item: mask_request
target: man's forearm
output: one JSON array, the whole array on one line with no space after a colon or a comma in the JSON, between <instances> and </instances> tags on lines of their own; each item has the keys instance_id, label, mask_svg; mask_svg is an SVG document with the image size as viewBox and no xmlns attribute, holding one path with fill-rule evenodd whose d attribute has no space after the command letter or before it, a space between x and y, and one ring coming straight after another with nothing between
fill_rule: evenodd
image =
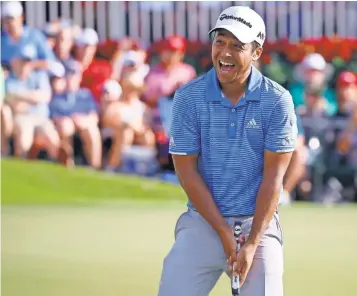
<instances>
[{"instance_id":1,"label":"man's forearm","mask_svg":"<svg viewBox=\"0 0 357 296\"><path fill-rule=\"evenodd\" d=\"M253 222L250 234L246 242L258 246L264 233L268 226L278 206L280 190L280 186L276 186L273 180L265 179L262 183L257 197L255 214L254 215Z\"/></svg>"},{"instance_id":2,"label":"man's forearm","mask_svg":"<svg viewBox=\"0 0 357 296\"><path fill-rule=\"evenodd\" d=\"M8 93L9 99L12 99L24 101L31 104L35 104L43 102L48 102L50 99L50 93L39 90L28 90L30 91L26 91L18 93Z\"/></svg>"},{"instance_id":3,"label":"man's forearm","mask_svg":"<svg viewBox=\"0 0 357 296\"><path fill-rule=\"evenodd\" d=\"M34 60L36 61L31 61L31 68L35 70L45 70L49 69L49 67L50 63L46 60Z\"/></svg>"},{"instance_id":4,"label":"man's forearm","mask_svg":"<svg viewBox=\"0 0 357 296\"><path fill-rule=\"evenodd\" d=\"M178 174L179 179L182 186L191 202L195 208L206 220L213 228L218 233L226 229L228 225L220 213L217 207L214 202L213 198L211 194L199 173L195 171L186 172L182 174Z\"/></svg>"}]
</instances>

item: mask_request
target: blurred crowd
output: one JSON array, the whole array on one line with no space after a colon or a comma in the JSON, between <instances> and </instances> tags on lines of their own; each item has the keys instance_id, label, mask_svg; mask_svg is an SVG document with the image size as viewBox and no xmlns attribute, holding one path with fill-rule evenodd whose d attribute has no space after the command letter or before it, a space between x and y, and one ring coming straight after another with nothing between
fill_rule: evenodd
<instances>
[{"instance_id":1,"label":"blurred crowd","mask_svg":"<svg viewBox=\"0 0 357 296\"><path fill-rule=\"evenodd\" d=\"M147 175L173 171L172 159L168 154L168 133L173 96L177 88L197 77L200 73L191 64L184 62L187 43L181 36L172 36L160 42L160 46L155 51L155 59L150 51L140 47L139 43L127 37L108 49L102 50L96 31L90 28L80 28L68 19L60 19L47 25L42 31L24 25L23 8L19 2L7 2L2 5L1 18L2 25L1 40L1 155L33 159L41 158L60 163L68 167L84 164L95 169L111 172L130 172L130 160L139 165L133 171ZM293 97L299 121L299 142L284 181L287 203L291 199L307 199L337 202L357 199L357 75L351 71L341 71L336 75L333 67L319 54L313 53L306 56L294 69L294 83L287 85ZM337 77L336 88L329 87L332 77ZM257 67L265 74L265 65L257 63Z\"/></svg>"}]
</instances>

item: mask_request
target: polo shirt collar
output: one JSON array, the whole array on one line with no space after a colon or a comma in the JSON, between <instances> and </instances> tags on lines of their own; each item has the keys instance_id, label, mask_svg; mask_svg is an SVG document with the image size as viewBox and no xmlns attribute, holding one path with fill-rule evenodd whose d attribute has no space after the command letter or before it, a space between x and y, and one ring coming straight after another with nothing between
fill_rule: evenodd
<instances>
[{"instance_id":1,"label":"polo shirt collar","mask_svg":"<svg viewBox=\"0 0 357 296\"><path fill-rule=\"evenodd\" d=\"M251 72L248 78L248 85L247 90L245 96L246 101L260 101L261 91L262 75L253 65L251 68ZM222 95L222 91L219 85L217 77L215 68L213 67L207 74L206 98L206 101L211 102L215 101L217 102L223 99Z\"/></svg>"}]
</instances>

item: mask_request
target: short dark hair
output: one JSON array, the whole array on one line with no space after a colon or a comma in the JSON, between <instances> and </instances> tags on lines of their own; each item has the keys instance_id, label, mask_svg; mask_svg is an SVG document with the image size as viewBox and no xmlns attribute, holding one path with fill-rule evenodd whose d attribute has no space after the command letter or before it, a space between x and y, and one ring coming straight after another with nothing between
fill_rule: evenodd
<instances>
[{"instance_id":1,"label":"short dark hair","mask_svg":"<svg viewBox=\"0 0 357 296\"><path fill-rule=\"evenodd\" d=\"M258 43L259 42L254 41L251 42L252 46L252 52L253 52L258 48L262 46ZM218 33L218 30L215 30L209 34L209 36L211 40L211 42L213 42Z\"/></svg>"},{"instance_id":2,"label":"short dark hair","mask_svg":"<svg viewBox=\"0 0 357 296\"><path fill-rule=\"evenodd\" d=\"M252 47L252 52L253 52L260 47L262 46L258 43L259 42L254 41L252 43L251 41Z\"/></svg>"}]
</instances>

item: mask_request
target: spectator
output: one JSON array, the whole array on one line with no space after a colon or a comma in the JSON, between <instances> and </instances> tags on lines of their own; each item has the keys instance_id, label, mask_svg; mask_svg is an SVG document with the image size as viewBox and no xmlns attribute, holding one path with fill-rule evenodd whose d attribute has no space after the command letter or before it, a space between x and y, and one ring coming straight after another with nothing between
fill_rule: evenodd
<instances>
[{"instance_id":1,"label":"spectator","mask_svg":"<svg viewBox=\"0 0 357 296\"><path fill-rule=\"evenodd\" d=\"M134 39L128 38L124 38L122 39L121 39L112 57L111 63L113 68L112 79L114 79L120 81L121 77L121 73L124 66L124 64L123 64L127 57L128 52L132 51L136 53L141 57L139 62L143 65L147 57L147 53L145 50L139 49L139 45Z\"/></svg>"},{"instance_id":2,"label":"spectator","mask_svg":"<svg viewBox=\"0 0 357 296\"><path fill-rule=\"evenodd\" d=\"M115 80L109 80L107 81L106 81L103 87L103 90L101 98L101 109L104 113L109 109L107 108L111 108L112 104L118 102L120 98L122 93L122 89L119 83Z\"/></svg>"},{"instance_id":3,"label":"spectator","mask_svg":"<svg viewBox=\"0 0 357 296\"><path fill-rule=\"evenodd\" d=\"M136 71L140 73L143 77L147 76L150 70L149 64L145 64L146 53L142 50L130 50L126 52L122 58L121 64L119 65L120 69L119 81L121 80L123 71Z\"/></svg>"},{"instance_id":4,"label":"spectator","mask_svg":"<svg viewBox=\"0 0 357 296\"><path fill-rule=\"evenodd\" d=\"M70 26L70 24L66 22L61 26L57 35L56 34L54 50L57 59L66 67L66 63L71 63L73 59L71 52L73 47L74 41L74 34L72 26Z\"/></svg>"},{"instance_id":5,"label":"spectator","mask_svg":"<svg viewBox=\"0 0 357 296\"><path fill-rule=\"evenodd\" d=\"M182 62L184 56L186 44L184 39L178 36L171 36L166 40L159 57L160 62L151 69L146 79L146 88L142 100L152 107L156 107L158 100L162 97L170 95L175 90L177 86L187 83L196 77L195 69L191 66Z\"/></svg>"},{"instance_id":6,"label":"spectator","mask_svg":"<svg viewBox=\"0 0 357 296\"><path fill-rule=\"evenodd\" d=\"M169 134L171 122L173 102L174 96L176 89L173 93L168 96L160 98L158 102L158 112L154 113L153 120L153 129L155 134L156 140L156 145L158 154L158 158L160 166L162 171L174 171L174 167L172 157L169 153ZM179 88L179 85L176 86Z\"/></svg>"},{"instance_id":7,"label":"spectator","mask_svg":"<svg viewBox=\"0 0 357 296\"><path fill-rule=\"evenodd\" d=\"M327 82L331 77L333 73L333 69L331 65L327 64L323 57L319 54L315 53L306 56L301 64L297 66L294 72L295 80L299 82L293 84L289 89L292 95L296 109L297 107L300 114L304 115L321 114L333 115L337 110L337 104L335 98L335 94L333 90L327 87Z\"/></svg>"},{"instance_id":8,"label":"spectator","mask_svg":"<svg viewBox=\"0 0 357 296\"><path fill-rule=\"evenodd\" d=\"M1 155L4 156L8 155L9 151L8 150L9 146L8 144L8 140L12 134L13 130L13 121L11 109L5 100L6 95L5 88L5 79L4 74L2 68L0 68L0 80L1 94L0 92L1 100Z\"/></svg>"},{"instance_id":9,"label":"spectator","mask_svg":"<svg viewBox=\"0 0 357 296\"><path fill-rule=\"evenodd\" d=\"M12 71L6 80L6 99L7 103L11 108L14 115L14 135L15 156L20 157L28 153L34 142L42 148L46 149L50 157L54 159L58 157L59 138L55 128L52 122L49 118L49 109L48 105L51 95L51 89L47 73L43 71L32 71L28 64L32 62L36 57L34 52L28 47L24 47L15 58L11 61L11 67Z\"/></svg>"},{"instance_id":10,"label":"spectator","mask_svg":"<svg viewBox=\"0 0 357 296\"><path fill-rule=\"evenodd\" d=\"M92 29L86 28L81 32L76 40L74 54L75 59L81 63L83 73L82 78L81 87L89 89L92 93L98 104L99 103L104 83L111 77L112 71L110 63L106 60L96 59L95 58L97 47L99 41L97 33Z\"/></svg>"},{"instance_id":11,"label":"spectator","mask_svg":"<svg viewBox=\"0 0 357 296\"><path fill-rule=\"evenodd\" d=\"M82 77L80 63L73 61L67 64L67 72L65 78L61 77L60 73L52 78L52 86L54 90L54 94L50 105L51 111L51 115L59 132L62 147L72 146L72 140L75 132L78 132L83 144L84 152L89 165L97 169L101 168L101 138L98 126L98 116L95 101L90 91L80 87L80 82Z\"/></svg>"},{"instance_id":12,"label":"spectator","mask_svg":"<svg viewBox=\"0 0 357 296\"><path fill-rule=\"evenodd\" d=\"M355 73L348 71L344 71L339 74L337 81L337 101L338 105L337 116L342 117L348 117L353 112L354 108L357 103L357 76Z\"/></svg>"},{"instance_id":13,"label":"spectator","mask_svg":"<svg viewBox=\"0 0 357 296\"><path fill-rule=\"evenodd\" d=\"M336 157L336 150L338 151L339 144L338 140L341 135L345 130L349 118L353 114L354 110L357 105L357 76L353 72L345 71L340 73L337 79L337 96L338 108L337 112L331 119L328 123L326 130L325 135L326 142L324 146L326 153L326 161L329 166L338 166L341 159L340 157ZM340 152L344 150L342 149Z\"/></svg>"},{"instance_id":14,"label":"spectator","mask_svg":"<svg viewBox=\"0 0 357 296\"><path fill-rule=\"evenodd\" d=\"M298 184L304 176L306 172L306 164L308 153L307 149L305 145L305 138L304 131L302 125L300 116L297 113L297 121L298 135L295 150L293 154L287 170L283 180L284 196L284 203L289 204L292 198L291 196L294 190Z\"/></svg>"},{"instance_id":15,"label":"spectator","mask_svg":"<svg viewBox=\"0 0 357 296\"><path fill-rule=\"evenodd\" d=\"M32 51L34 57L30 63L26 63L29 70L44 69L48 69L50 65L50 61L54 59L54 55L42 32L38 30L23 25L23 9L20 2L5 2L2 6L2 19L4 31L1 34L1 62L4 67L8 68L14 56L18 54L18 52L25 48L28 51Z\"/></svg>"},{"instance_id":16,"label":"spectator","mask_svg":"<svg viewBox=\"0 0 357 296\"><path fill-rule=\"evenodd\" d=\"M56 42L57 36L57 35L60 31L60 21L56 21L46 24L46 25L43 30L43 34L45 35L48 44L51 49L54 50Z\"/></svg>"},{"instance_id":17,"label":"spectator","mask_svg":"<svg viewBox=\"0 0 357 296\"><path fill-rule=\"evenodd\" d=\"M112 128L113 132L113 142L108 156L107 169L112 170L120 165L122 152L123 148L136 144L136 145L153 147L155 144L154 136L149 127L149 118L148 111L144 103L140 102L140 96L144 87L144 80L143 73L127 66L123 71L121 83L122 91L122 96L121 100L111 103L110 108L106 108L103 112L102 117L102 123L104 128Z\"/></svg>"}]
</instances>

